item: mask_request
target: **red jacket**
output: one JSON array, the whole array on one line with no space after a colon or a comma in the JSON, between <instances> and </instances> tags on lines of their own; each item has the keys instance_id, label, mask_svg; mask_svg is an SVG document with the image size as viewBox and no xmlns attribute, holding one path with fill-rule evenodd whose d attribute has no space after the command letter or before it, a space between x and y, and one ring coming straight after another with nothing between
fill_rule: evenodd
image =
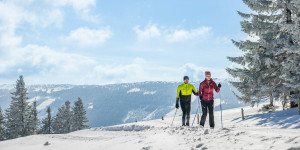
<instances>
[{"instance_id":1,"label":"red jacket","mask_svg":"<svg viewBox=\"0 0 300 150\"><path fill-rule=\"evenodd\" d=\"M214 100L213 92L215 88L215 90L217 93L221 90L220 89L212 79L210 80L206 80L206 79L200 83L199 88L199 92L198 90L199 96L200 98L202 95L203 99L201 100L205 101Z\"/></svg>"}]
</instances>

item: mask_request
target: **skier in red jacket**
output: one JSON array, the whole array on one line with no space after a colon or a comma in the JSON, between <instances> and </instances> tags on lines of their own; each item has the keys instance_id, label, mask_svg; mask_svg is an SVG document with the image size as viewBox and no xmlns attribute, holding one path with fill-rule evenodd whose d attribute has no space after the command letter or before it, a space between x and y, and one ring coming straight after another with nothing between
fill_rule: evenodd
<instances>
[{"instance_id":1,"label":"skier in red jacket","mask_svg":"<svg viewBox=\"0 0 300 150\"><path fill-rule=\"evenodd\" d=\"M202 112L202 114L200 124L201 127L204 127L205 122L207 114L207 108L209 112L209 120L210 128L213 129L215 125L214 122L214 116L213 112L214 106L214 96L213 94L214 90L218 93L220 90L221 86L220 82L217 87L216 83L211 79L211 73L208 71L206 71L205 74L205 80L200 83L198 93L201 100Z\"/></svg>"}]
</instances>

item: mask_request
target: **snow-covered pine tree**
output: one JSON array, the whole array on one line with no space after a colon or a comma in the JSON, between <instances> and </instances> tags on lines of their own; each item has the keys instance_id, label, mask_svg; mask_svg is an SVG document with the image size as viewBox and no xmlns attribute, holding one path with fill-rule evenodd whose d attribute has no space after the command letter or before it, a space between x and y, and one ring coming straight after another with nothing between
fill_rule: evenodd
<instances>
[{"instance_id":1,"label":"snow-covered pine tree","mask_svg":"<svg viewBox=\"0 0 300 150\"><path fill-rule=\"evenodd\" d=\"M86 112L85 109L83 105L82 99L79 97L78 96L78 100L74 102L74 107L72 107L73 116L72 119L72 131L80 130L88 128L89 127L85 124L89 121L88 120L86 116Z\"/></svg>"},{"instance_id":2,"label":"snow-covered pine tree","mask_svg":"<svg viewBox=\"0 0 300 150\"><path fill-rule=\"evenodd\" d=\"M72 121L71 123L72 115L71 107L70 105L70 101L66 101L65 104L64 116L65 124L64 133L68 133L71 132L71 125Z\"/></svg>"},{"instance_id":3,"label":"snow-covered pine tree","mask_svg":"<svg viewBox=\"0 0 300 150\"><path fill-rule=\"evenodd\" d=\"M27 122L27 128L26 126L27 131L26 135L32 135L37 134L38 125L39 121L38 118L37 114L38 116L37 107L37 103L35 100L30 108L31 111L30 112Z\"/></svg>"},{"instance_id":4,"label":"snow-covered pine tree","mask_svg":"<svg viewBox=\"0 0 300 150\"><path fill-rule=\"evenodd\" d=\"M272 79L268 81L268 86L272 89L272 93L271 97L273 97L276 99L282 100L284 105L286 103L287 97L291 91L291 88L286 87L284 79L281 76L284 70L284 65L283 61L287 60L286 59L286 54L281 51L286 48L285 47L286 44L291 45L291 34L288 32L281 31L280 24L286 24L290 23L290 15L288 15L290 11L291 10L286 9L286 7L282 7L282 6L286 6L289 2L291 0L273 0L272 7L271 7L273 11L270 14L271 16L277 18L272 20L272 22L274 25L272 30L270 30L270 33L264 34L261 35L261 42L262 46L266 48L265 53L270 57L265 62L268 66L268 73L269 71L267 78Z\"/></svg>"},{"instance_id":5,"label":"snow-covered pine tree","mask_svg":"<svg viewBox=\"0 0 300 150\"><path fill-rule=\"evenodd\" d=\"M264 14L267 12L273 10L271 9L272 1L265 0L242 0L250 8L258 14L247 14L240 12L238 12L240 16L244 18L244 21L241 22L242 30L250 36L255 36L259 38L259 39L255 41L251 40L239 41L232 41L238 48L244 52L244 56L234 57L228 57L229 60L233 62L243 66L243 68L226 68L227 72L233 76L239 78L239 81L230 83L235 86L242 95L243 96L239 96L235 93L236 97L241 101L247 103L259 102L263 98L269 96L270 90L267 86L262 86L269 82L267 82L266 74L268 70L267 71L267 66L262 60L267 57L264 52L266 48L262 46L261 39L262 34L266 34L266 32L272 32L267 28L273 29L274 24L270 21L272 16Z\"/></svg>"},{"instance_id":6,"label":"snow-covered pine tree","mask_svg":"<svg viewBox=\"0 0 300 150\"><path fill-rule=\"evenodd\" d=\"M278 0L278 4L283 12L285 12L285 15L284 15L280 24L281 32L284 33L289 33L290 36L286 36L288 40L282 42L283 48L277 53L283 55L285 59L282 60L282 73L280 77L284 82L285 89L284 93L287 93L283 96L288 96L288 100L298 102L300 98L300 42L300 1L298 0Z\"/></svg>"},{"instance_id":7,"label":"snow-covered pine tree","mask_svg":"<svg viewBox=\"0 0 300 150\"><path fill-rule=\"evenodd\" d=\"M238 12L245 20L241 22L242 30L250 36L255 36L259 38L257 41L253 41L247 40L238 42L233 40L233 43L244 52L244 55L239 57L228 57L229 60L243 66L243 68L227 68L227 72L233 76L239 78L240 81L236 82L231 82L243 96L239 96L234 93L240 101L247 103L259 102L262 99L269 97L270 99L270 105L273 105L273 98L278 99L280 95L276 94L282 92L284 88L282 79L280 78L282 66L281 62L284 57L276 53L282 48L281 44L289 34L283 34L280 30L279 23L284 14L276 2L276 0L243 0L243 2L254 12L249 14Z\"/></svg>"},{"instance_id":8,"label":"snow-covered pine tree","mask_svg":"<svg viewBox=\"0 0 300 150\"><path fill-rule=\"evenodd\" d=\"M64 105L59 108L58 107L58 111L54 119L52 126L54 133L59 134L63 133L67 133L71 132L71 124L72 112L70 106L70 101L66 101Z\"/></svg>"},{"instance_id":9,"label":"snow-covered pine tree","mask_svg":"<svg viewBox=\"0 0 300 150\"><path fill-rule=\"evenodd\" d=\"M40 133L45 134L51 134L52 132L52 127L51 129L52 124L51 111L51 109L49 105L47 108L47 117L42 120L42 126L40 130Z\"/></svg>"},{"instance_id":10,"label":"snow-covered pine tree","mask_svg":"<svg viewBox=\"0 0 300 150\"><path fill-rule=\"evenodd\" d=\"M11 103L8 109L6 109L5 120L6 138L9 139L25 136L26 134L26 125L30 111L29 106L27 101L28 99L27 95L28 93L24 83L23 76L19 76L19 78L16 83L15 90L15 92L12 92Z\"/></svg>"},{"instance_id":11,"label":"snow-covered pine tree","mask_svg":"<svg viewBox=\"0 0 300 150\"><path fill-rule=\"evenodd\" d=\"M65 108L64 104L63 106L59 107L55 117L53 119L53 123L51 124L53 131L54 134L58 134L63 133L63 120L64 122L63 117L63 112Z\"/></svg>"},{"instance_id":12,"label":"snow-covered pine tree","mask_svg":"<svg viewBox=\"0 0 300 150\"><path fill-rule=\"evenodd\" d=\"M0 141L4 140L5 139L4 134L5 136L5 132L3 124L4 124L4 120L1 107L0 108Z\"/></svg>"}]
</instances>

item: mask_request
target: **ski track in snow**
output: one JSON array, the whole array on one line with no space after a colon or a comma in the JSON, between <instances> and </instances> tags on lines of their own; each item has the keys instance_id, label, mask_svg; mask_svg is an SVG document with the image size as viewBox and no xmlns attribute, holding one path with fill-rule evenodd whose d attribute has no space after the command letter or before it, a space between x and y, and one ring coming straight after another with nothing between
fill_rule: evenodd
<instances>
[{"instance_id":1,"label":"ski track in snow","mask_svg":"<svg viewBox=\"0 0 300 150\"><path fill-rule=\"evenodd\" d=\"M257 113L258 108L245 107L245 120L241 120L240 113L240 108L223 111L223 120L224 128L220 128L220 112L216 110L215 115L216 128L213 130L208 129L208 119L204 129L194 124L194 127L180 127L181 121L181 116L176 117L173 126L169 126L173 118L171 117L166 117L165 120L152 120L106 127L101 127L88 129L74 132L67 134L36 135L0 142L0 150L13 150L17 149L28 150L67 150L65 149L80 150L84 149L93 150L153 150L165 149L180 150L203 150L207 149L218 150L266 150L270 149L275 150L293 150L300 149L300 115L296 115L298 110L292 109L270 113ZM43 146L47 140L51 144L47 146ZM191 115L191 124L194 117L194 115Z\"/></svg>"}]
</instances>

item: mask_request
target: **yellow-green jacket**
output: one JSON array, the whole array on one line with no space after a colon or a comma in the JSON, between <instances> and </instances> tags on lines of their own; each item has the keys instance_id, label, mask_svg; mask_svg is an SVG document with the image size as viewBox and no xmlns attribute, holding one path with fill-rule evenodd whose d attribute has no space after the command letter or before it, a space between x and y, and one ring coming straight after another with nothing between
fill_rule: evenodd
<instances>
[{"instance_id":1,"label":"yellow-green jacket","mask_svg":"<svg viewBox=\"0 0 300 150\"><path fill-rule=\"evenodd\" d=\"M196 96L197 94L197 92L195 88L192 84L188 83L187 84L183 83L182 84L178 86L177 91L177 97L175 98L179 98L180 95L187 96L192 94L192 91Z\"/></svg>"}]
</instances>

